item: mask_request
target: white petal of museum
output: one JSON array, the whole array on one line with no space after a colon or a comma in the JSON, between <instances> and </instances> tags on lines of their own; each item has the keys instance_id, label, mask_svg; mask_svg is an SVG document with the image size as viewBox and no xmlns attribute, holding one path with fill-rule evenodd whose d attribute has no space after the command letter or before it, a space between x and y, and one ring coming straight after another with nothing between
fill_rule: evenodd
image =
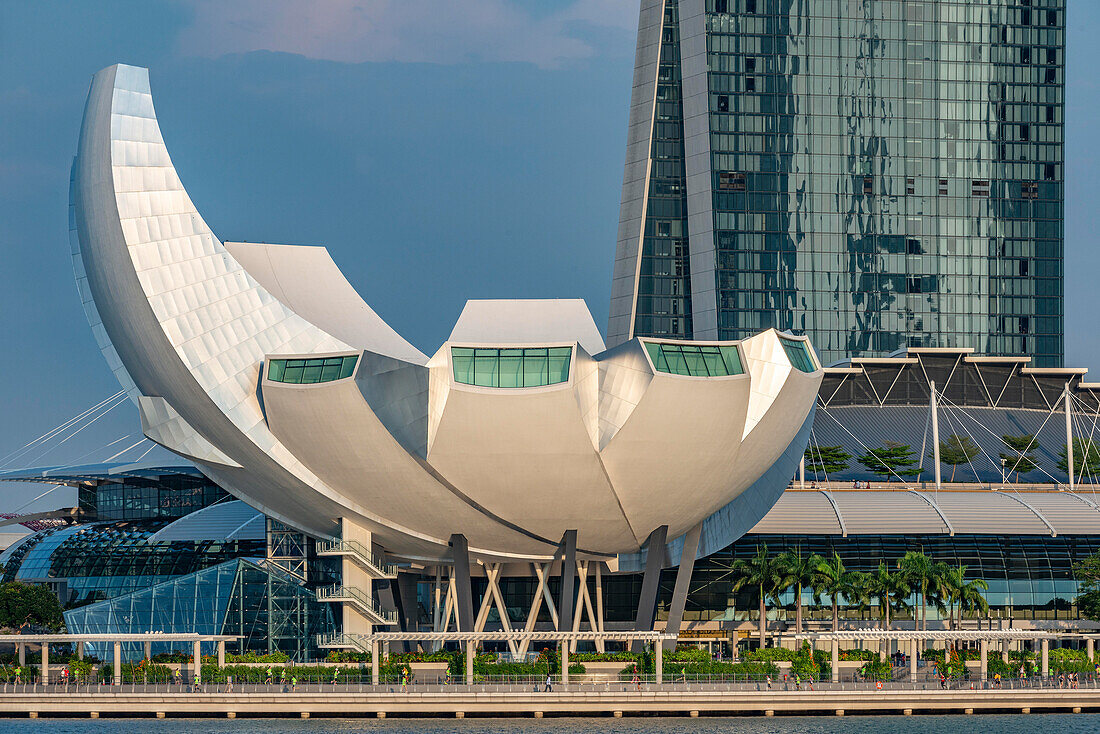
<instances>
[{"instance_id":1,"label":"white petal of museum","mask_svg":"<svg viewBox=\"0 0 1100 734\"><path fill-rule=\"evenodd\" d=\"M579 553L607 558L618 554L621 569L638 566L640 549L652 531L666 525L673 562L682 535L702 523L700 555L722 548L753 526L778 498L801 457L822 372L807 341L769 331L739 342L683 342L635 339L608 351L583 301L561 300L468 302L448 341L429 359L389 327L353 290L323 248L220 242L197 212L170 161L153 109L147 70L118 64L93 78L71 179L73 254L77 280L95 335L112 369L139 407L146 436L191 460L213 480L264 513L322 539L338 535L341 517L364 527L388 553L411 559L448 559L450 535L465 534L472 553L487 558L549 558L567 530L576 530Z\"/></svg>"}]
</instances>

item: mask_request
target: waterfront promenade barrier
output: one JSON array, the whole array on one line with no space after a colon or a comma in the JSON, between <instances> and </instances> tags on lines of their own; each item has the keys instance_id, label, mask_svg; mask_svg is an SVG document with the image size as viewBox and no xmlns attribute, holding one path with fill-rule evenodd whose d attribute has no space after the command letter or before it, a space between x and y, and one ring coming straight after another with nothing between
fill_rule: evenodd
<instances>
[{"instance_id":1,"label":"waterfront promenade barrier","mask_svg":"<svg viewBox=\"0 0 1100 734\"><path fill-rule=\"evenodd\" d=\"M894 714L1003 712L1100 711L1100 685L1084 680L1077 689L1060 686L1057 679L1009 680L998 686L988 683L956 683L944 690L937 682L889 682L879 685L865 682L817 683L811 691L807 685L752 683L664 683L642 682L554 685L547 692L543 680L473 684L374 684L225 685L128 684L104 686L14 684L0 685L0 717L99 717L282 716L286 717L487 716L620 716L662 714L687 716L879 713Z\"/></svg>"}]
</instances>

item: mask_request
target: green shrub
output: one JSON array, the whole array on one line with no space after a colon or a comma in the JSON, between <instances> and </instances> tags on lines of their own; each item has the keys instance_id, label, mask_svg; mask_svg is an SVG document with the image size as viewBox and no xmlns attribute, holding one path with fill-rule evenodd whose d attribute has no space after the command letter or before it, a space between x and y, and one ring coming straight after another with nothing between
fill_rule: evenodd
<instances>
[{"instance_id":1,"label":"green shrub","mask_svg":"<svg viewBox=\"0 0 1100 734\"><path fill-rule=\"evenodd\" d=\"M708 660L704 662L676 662L670 665L666 659L663 672L664 681L693 680L706 680L715 678L763 680L767 676L778 677L780 671L772 662L751 661L732 663L734 662ZM633 676L633 667L626 667L620 673L620 680L630 680ZM654 674L654 669L648 666L643 670L638 673Z\"/></svg>"},{"instance_id":2,"label":"green shrub","mask_svg":"<svg viewBox=\"0 0 1100 734\"><path fill-rule=\"evenodd\" d=\"M827 661L825 651L813 651L808 642L804 641L802 647L792 659L791 674L803 679L828 680L831 676L831 664Z\"/></svg>"},{"instance_id":3,"label":"green shrub","mask_svg":"<svg viewBox=\"0 0 1100 734\"><path fill-rule=\"evenodd\" d=\"M745 652L742 656L742 660L749 661L764 662L793 661L797 651L784 648L764 648Z\"/></svg>"},{"instance_id":4,"label":"green shrub","mask_svg":"<svg viewBox=\"0 0 1100 734\"><path fill-rule=\"evenodd\" d=\"M880 656L878 652L870 650L856 649L840 650L838 655L839 661L871 661L879 658Z\"/></svg>"},{"instance_id":5,"label":"green shrub","mask_svg":"<svg viewBox=\"0 0 1100 734\"><path fill-rule=\"evenodd\" d=\"M860 669L860 675L864 678L870 680L892 680L892 666L888 660L876 658L865 663Z\"/></svg>"},{"instance_id":6,"label":"green shrub","mask_svg":"<svg viewBox=\"0 0 1100 734\"><path fill-rule=\"evenodd\" d=\"M122 683L164 683L174 680L174 674L168 667L152 663L123 663L121 670ZM113 682L114 676L113 666L110 664L100 665L98 672L98 678L100 682L107 683Z\"/></svg>"},{"instance_id":7,"label":"green shrub","mask_svg":"<svg viewBox=\"0 0 1100 734\"><path fill-rule=\"evenodd\" d=\"M226 654L225 659L226 663L284 663L290 660L289 656L285 653L279 651L263 654L250 651L240 655L234 654Z\"/></svg>"}]
</instances>

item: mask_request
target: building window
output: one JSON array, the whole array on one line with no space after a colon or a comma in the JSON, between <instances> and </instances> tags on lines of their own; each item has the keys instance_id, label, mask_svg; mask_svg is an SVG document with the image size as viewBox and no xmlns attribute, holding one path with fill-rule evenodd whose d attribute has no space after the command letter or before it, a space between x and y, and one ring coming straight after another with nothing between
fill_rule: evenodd
<instances>
[{"instance_id":1,"label":"building window","mask_svg":"<svg viewBox=\"0 0 1100 734\"><path fill-rule=\"evenodd\" d=\"M863 176L862 186L863 194L868 195L873 194L873 176Z\"/></svg>"},{"instance_id":2,"label":"building window","mask_svg":"<svg viewBox=\"0 0 1100 734\"><path fill-rule=\"evenodd\" d=\"M1045 110L1046 114L1046 122L1053 123L1055 117L1054 106L1048 105Z\"/></svg>"},{"instance_id":3,"label":"building window","mask_svg":"<svg viewBox=\"0 0 1100 734\"><path fill-rule=\"evenodd\" d=\"M757 7L756 0L745 0L745 13L757 13Z\"/></svg>"},{"instance_id":4,"label":"building window","mask_svg":"<svg viewBox=\"0 0 1100 734\"><path fill-rule=\"evenodd\" d=\"M906 195L915 195L915 178L906 178Z\"/></svg>"},{"instance_id":5,"label":"building window","mask_svg":"<svg viewBox=\"0 0 1100 734\"><path fill-rule=\"evenodd\" d=\"M729 95L719 95L717 102L717 111L722 112L729 112Z\"/></svg>"},{"instance_id":6,"label":"building window","mask_svg":"<svg viewBox=\"0 0 1100 734\"><path fill-rule=\"evenodd\" d=\"M741 172L720 171L719 176L719 189L729 191L746 191L746 181L745 174Z\"/></svg>"},{"instance_id":7,"label":"building window","mask_svg":"<svg viewBox=\"0 0 1100 734\"><path fill-rule=\"evenodd\" d=\"M1052 181L1055 180L1056 175L1056 171L1055 164L1044 164L1044 180Z\"/></svg>"},{"instance_id":8,"label":"building window","mask_svg":"<svg viewBox=\"0 0 1100 734\"><path fill-rule=\"evenodd\" d=\"M750 76L745 78L745 89L748 93L756 90L755 77Z\"/></svg>"},{"instance_id":9,"label":"building window","mask_svg":"<svg viewBox=\"0 0 1100 734\"><path fill-rule=\"evenodd\" d=\"M971 192L972 196L983 197L988 197L990 194L990 184L989 180L972 180L972 187Z\"/></svg>"},{"instance_id":10,"label":"building window","mask_svg":"<svg viewBox=\"0 0 1100 734\"><path fill-rule=\"evenodd\" d=\"M1053 10L1047 10L1047 26L1057 26L1057 11Z\"/></svg>"},{"instance_id":11,"label":"building window","mask_svg":"<svg viewBox=\"0 0 1100 734\"><path fill-rule=\"evenodd\" d=\"M451 347L453 376L456 383L486 387L507 388L539 387L568 382L572 347L510 348L475 348Z\"/></svg>"},{"instance_id":12,"label":"building window","mask_svg":"<svg viewBox=\"0 0 1100 734\"><path fill-rule=\"evenodd\" d=\"M787 338L780 336L779 340L789 360L794 368L802 372L809 373L814 372L817 368L805 341Z\"/></svg>"},{"instance_id":13,"label":"building window","mask_svg":"<svg viewBox=\"0 0 1100 734\"><path fill-rule=\"evenodd\" d=\"M1022 334L1029 334L1029 319L1026 315L1019 318L1019 332Z\"/></svg>"},{"instance_id":14,"label":"building window","mask_svg":"<svg viewBox=\"0 0 1100 734\"><path fill-rule=\"evenodd\" d=\"M1020 137L1021 141L1030 141L1030 130L1029 125L1023 124L1020 127Z\"/></svg>"},{"instance_id":15,"label":"building window","mask_svg":"<svg viewBox=\"0 0 1100 734\"><path fill-rule=\"evenodd\" d=\"M921 281L921 277L909 277L906 279L907 287L907 293L914 294L918 294L922 292Z\"/></svg>"},{"instance_id":16,"label":"building window","mask_svg":"<svg viewBox=\"0 0 1100 734\"><path fill-rule=\"evenodd\" d=\"M906 242L907 248L907 253L911 255L917 255L922 254L922 250L920 240L916 238L907 238Z\"/></svg>"},{"instance_id":17,"label":"building window","mask_svg":"<svg viewBox=\"0 0 1100 734\"><path fill-rule=\"evenodd\" d=\"M744 61L745 65L745 70L748 72L755 72L756 68L756 59L753 57L746 57Z\"/></svg>"},{"instance_id":18,"label":"building window","mask_svg":"<svg viewBox=\"0 0 1100 734\"><path fill-rule=\"evenodd\" d=\"M1049 84L1054 84L1056 81L1056 69L1052 67L1047 67L1045 71L1045 76L1044 83Z\"/></svg>"},{"instance_id":19,"label":"building window","mask_svg":"<svg viewBox=\"0 0 1100 734\"><path fill-rule=\"evenodd\" d=\"M728 0L715 0L714 9L714 13L728 13Z\"/></svg>"},{"instance_id":20,"label":"building window","mask_svg":"<svg viewBox=\"0 0 1100 734\"><path fill-rule=\"evenodd\" d=\"M942 196L948 195L948 183L947 179L940 178L942 179L938 179L938 194Z\"/></svg>"},{"instance_id":21,"label":"building window","mask_svg":"<svg viewBox=\"0 0 1100 734\"><path fill-rule=\"evenodd\" d=\"M657 224L657 232L658 236L667 237L671 235L671 222L665 221L658 221Z\"/></svg>"},{"instance_id":22,"label":"building window","mask_svg":"<svg viewBox=\"0 0 1100 734\"><path fill-rule=\"evenodd\" d=\"M739 375L744 373L737 347L733 345L704 345L670 344L644 341L645 346L655 369L664 373L695 377L713 377ZM673 320L674 328L678 320Z\"/></svg>"},{"instance_id":23,"label":"building window","mask_svg":"<svg viewBox=\"0 0 1100 734\"><path fill-rule=\"evenodd\" d=\"M350 377L353 373L358 359L358 355L303 359L268 359L268 380L288 384L315 384L329 382Z\"/></svg>"},{"instance_id":24,"label":"building window","mask_svg":"<svg viewBox=\"0 0 1100 734\"><path fill-rule=\"evenodd\" d=\"M1020 259L1018 266L1018 273L1020 277L1027 277L1028 275L1029 268L1027 259Z\"/></svg>"},{"instance_id":25,"label":"building window","mask_svg":"<svg viewBox=\"0 0 1100 734\"><path fill-rule=\"evenodd\" d=\"M1022 198L1027 199L1038 199L1038 186L1037 182L1022 182L1021 187Z\"/></svg>"}]
</instances>

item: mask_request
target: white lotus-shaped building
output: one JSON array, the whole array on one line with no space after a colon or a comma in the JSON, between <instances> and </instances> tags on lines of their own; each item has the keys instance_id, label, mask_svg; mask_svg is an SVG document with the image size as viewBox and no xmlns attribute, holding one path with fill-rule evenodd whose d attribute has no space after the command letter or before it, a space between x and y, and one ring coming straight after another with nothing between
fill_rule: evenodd
<instances>
[{"instance_id":1,"label":"white lotus-shaped building","mask_svg":"<svg viewBox=\"0 0 1100 734\"><path fill-rule=\"evenodd\" d=\"M673 562L683 534L698 528L700 555L726 546L758 521L775 501L798 466L822 372L806 339L768 331L740 342L687 342L635 339L608 351L583 301L470 301L445 344L428 357L397 334L353 290L323 248L221 242L196 211L169 158L154 112L146 69L117 65L99 72L92 82L72 176L71 223L76 279L96 337L112 369L140 410L143 431L150 439L191 460L212 479L265 514L320 539L338 537L345 521L370 531L372 542L397 558L427 561L450 558L449 538L462 533L475 557L500 560L549 559L567 531L576 531L576 553L637 568L640 548L657 528L664 528Z\"/></svg>"}]
</instances>

